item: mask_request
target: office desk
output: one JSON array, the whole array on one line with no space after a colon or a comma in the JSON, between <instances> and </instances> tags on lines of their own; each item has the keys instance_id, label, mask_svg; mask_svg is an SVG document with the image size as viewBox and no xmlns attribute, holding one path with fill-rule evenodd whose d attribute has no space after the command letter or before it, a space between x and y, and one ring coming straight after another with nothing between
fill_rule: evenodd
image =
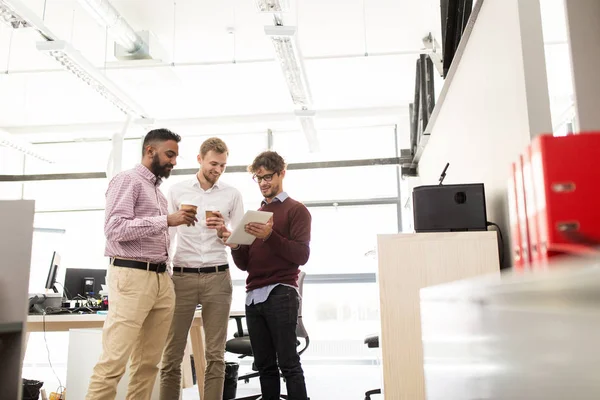
<instances>
[{"instance_id":1,"label":"office desk","mask_svg":"<svg viewBox=\"0 0 600 400\"><path fill-rule=\"evenodd\" d=\"M45 317L41 315L29 315L27 319L27 333L36 332L55 332L68 331L71 329L102 328L107 315L92 314L62 315L46 315Z\"/></svg>"},{"instance_id":2,"label":"office desk","mask_svg":"<svg viewBox=\"0 0 600 400\"><path fill-rule=\"evenodd\" d=\"M28 340L30 332L53 332L68 331L71 329L85 329L102 328L107 315L91 314L84 314L70 315L57 315L29 315L27 319L27 328L26 343ZM204 341L203 323L201 310L197 310L190 330L189 337L191 341L199 393L202 399L204 389L204 377L206 365ZM184 361L190 358L184 357L182 372L184 376L184 387L189 387L191 380L191 370L190 363ZM244 311L230 311L230 318L245 315Z\"/></svg>"}]
</instances>

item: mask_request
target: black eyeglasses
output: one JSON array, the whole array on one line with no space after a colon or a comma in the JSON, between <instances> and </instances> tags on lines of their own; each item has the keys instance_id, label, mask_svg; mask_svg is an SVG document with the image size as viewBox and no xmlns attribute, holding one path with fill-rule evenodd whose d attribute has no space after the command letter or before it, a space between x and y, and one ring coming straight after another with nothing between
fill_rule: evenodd
<instances>
[{"instance_id":1,"label":"black eyeglasses","mask_svg":"<svg viewBox=\"0 0 600 400\"><path fill-rule=\"evenodd\" d=\"M264 180L266 182L271 182L274 175L279 173L272 173L270 174L266 174L262 176L254 175L253 176L253 180L258 183L259 183Z\"/></svg>"}]
</instances>

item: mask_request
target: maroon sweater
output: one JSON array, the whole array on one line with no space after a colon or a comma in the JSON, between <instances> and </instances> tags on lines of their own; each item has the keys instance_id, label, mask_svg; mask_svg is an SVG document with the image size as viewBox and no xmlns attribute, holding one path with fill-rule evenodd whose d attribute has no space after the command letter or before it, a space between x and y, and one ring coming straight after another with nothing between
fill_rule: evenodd
<instances>
[{"instance_id":1,"label":"maroon sweater","mask_svg":"<svg viewBox=\"0 0 600 400\"><path fill-rule=\"evenodd\" d=\"M243 245L232 251L233 260L238 268L248 272L246 287L247 291L278 283L296 286L300 265L304 265L308 261L310 251L309 247L311 224L311 216L307 208L301 203L289 197L284 202L276 201L263 205L259 210L273 212L273 230L267 240L256 239L251 245Z\"/></svg>"}]
</instances>

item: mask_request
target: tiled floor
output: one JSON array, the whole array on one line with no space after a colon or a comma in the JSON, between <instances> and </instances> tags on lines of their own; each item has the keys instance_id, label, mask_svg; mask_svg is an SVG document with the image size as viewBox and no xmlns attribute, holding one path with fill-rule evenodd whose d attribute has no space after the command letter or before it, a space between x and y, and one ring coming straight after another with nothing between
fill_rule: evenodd
<instances>
[{"instance_id":1,"label":"tiled floor","mask_svg":"<svg viewBox=\"0 0 600 400\"><path fill-rule=\"evenodd\" d=\"M364 391L381 387L380 367L375 365L319 365L314 362L304 366L308 393L312 400L329 400L333 399L346 400L364 400ZM44 387L54 390L58 387L58 381L48 366L25 366L22 376L44 381ZM260 393L259 381L256 377L247 384L242 381L238 383L237 396L241 397ZM199 400L197 386L183 390L182 400ZM66 375L66 365L55 365L55 369L64 384ZM240 373L245 373L249 367L242 365ZM374 396L373 400L380 398L382 396Z\"/></svg>"},{"instance_id":2,"label":"tiled floor","mask_svg":"<svg viewBox=\"0 0 600 400\"><path fill-rule=\"evenodd\" d=\"M381 387L380 367L372 365L316 365L312 363L304 366L308 394L311 400L329 400L333 399L348 400L363 400L365 391ZM260 393L260 387L257 377L247 384L242 381L238 383L237 397L241 397ZM199 399L197 387L184 389L183 400L195 400ZM246 372L247 367L243 366L242 372ZM373 400L381 397L374 396Z\"/></svg>"}]
</instances>

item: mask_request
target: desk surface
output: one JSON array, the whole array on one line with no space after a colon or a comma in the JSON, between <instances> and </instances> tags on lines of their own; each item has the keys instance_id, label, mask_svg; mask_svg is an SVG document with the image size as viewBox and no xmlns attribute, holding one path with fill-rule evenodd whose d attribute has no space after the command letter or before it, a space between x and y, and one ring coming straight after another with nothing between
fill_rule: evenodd
<instances>
[{"instance_id":1,"label":"desk surface","mask_svg":"<svg viewBox=\"0 0 600 400\"><path fill-rule=\"evenodd\" d=\"M27 334L34 332L41 332L45 331L49 332L68 331L72 329L98 329L102 328L107 316L106 314L56 314L52 315L29 315L27 319ZM196 311L191 328L190 335L194 357L194 362L197 373L199 395L202 396L204 391L204 371L206 367L206 361L204 355L204 337L202 327L203 323L202 318L202 314L201 309ZM244 311L235 311L230 311L230 318L246 315ZM186 373L184 368L184 373L191 377L191 369Z\"/></svg>"},{"instance_id":2,"label":"desk surface","mask_svg":"<svg viewBox=\"0 0 600 400\"><path fill-rule=\"evenodd\" d=\"M27 318L27 332L40 332L44 330L44 324L46 325L45 330L48 331L68 331L69 329L86 328L97 328L102 327L107 315L103 314L56 314L52 315L29 315ZM236 310L230 312L230 317L245 316L245 311L234 311ZM201 318L201 310L197 310L195 314L195 318Z\"/></svg>"},{"instance_id":3,"label":"desk surface","mask_svg":"<svg viewBox=\"0 0 600 400\"><path fill-rule=\"evenodd\" d=\"M107 318L105 314L88 313L90 314L68 314L40 315L28 315L27 320L27 324L36 323L43 323L45 320L45 323L69 322L73 322L96 321L103 321Z\"/></svg>"}]
</instances>

